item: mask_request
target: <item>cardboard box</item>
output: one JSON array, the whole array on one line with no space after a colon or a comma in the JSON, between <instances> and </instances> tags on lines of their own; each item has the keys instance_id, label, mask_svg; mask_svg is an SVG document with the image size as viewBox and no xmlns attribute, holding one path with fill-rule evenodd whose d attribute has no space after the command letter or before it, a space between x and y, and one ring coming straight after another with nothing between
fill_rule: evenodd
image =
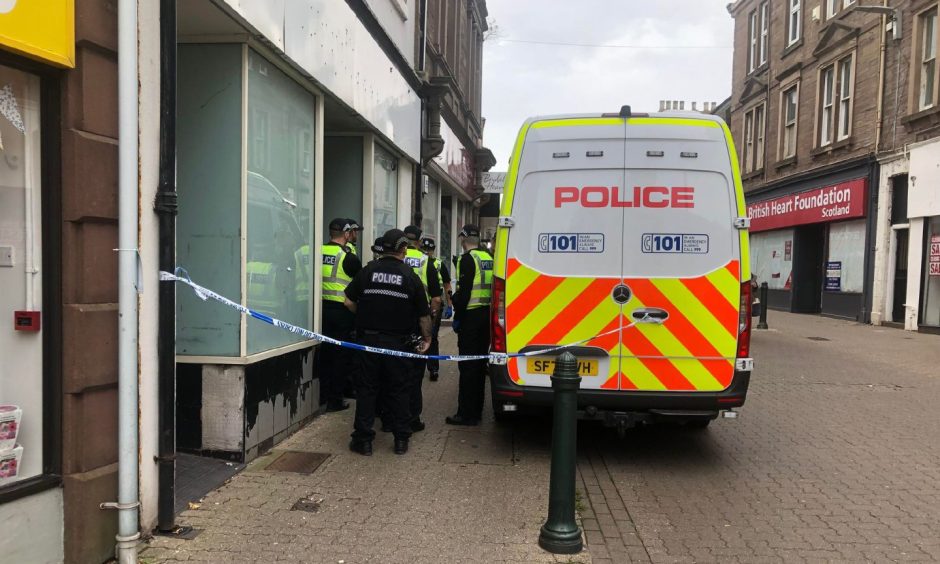
<instances>
[{"instance_id":1,"label":"cardboard box","mask_svg":"<svg viewBox=\"0 0 940 564\"><path fill-rule=\"evenodd\" d=\"M22 411L18 406L12 405L0 405L0 451L9 450L15 447L22 416Z\"/></svg>"},{"instance_id":2,"label":"cardboard box","mask_svg":"<svg viewBox=\"0 0 940 564\"><path fill-rule=\"evenodd\" d=\"M18 476L23 452L23 447L18 445L12 449L6 450L0 450L0 484L13 480Z\"/></svg>"}]
</instances>

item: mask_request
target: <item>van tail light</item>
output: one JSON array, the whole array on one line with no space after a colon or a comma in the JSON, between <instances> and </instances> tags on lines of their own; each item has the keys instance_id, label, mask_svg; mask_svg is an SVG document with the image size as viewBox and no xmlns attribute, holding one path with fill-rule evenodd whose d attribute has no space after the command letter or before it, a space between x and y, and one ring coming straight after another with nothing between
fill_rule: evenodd
<instances>
[{"instance_id":1,"label":"van tail light","mask_svg":"<svg viewBox=\"0 0 940 564\"><path fill-rule=\"evenodd\" d=\"M752 301L752 287L749 279L741 284L738 332L739 332L738 341L737 358L745 358L749 357L750 342L752 321L751 313Z\"/></svg>"},{"instance_id":2,"label":"van tail light","mask_svg":"<svg viewBox=\"0 0 940 564\"><path fill-rule=\"evenodd\" d=\"M492 286L491 319L491 352L506 353L505 307L505 280L494 276Z\"/></svg>"}]
</instances>

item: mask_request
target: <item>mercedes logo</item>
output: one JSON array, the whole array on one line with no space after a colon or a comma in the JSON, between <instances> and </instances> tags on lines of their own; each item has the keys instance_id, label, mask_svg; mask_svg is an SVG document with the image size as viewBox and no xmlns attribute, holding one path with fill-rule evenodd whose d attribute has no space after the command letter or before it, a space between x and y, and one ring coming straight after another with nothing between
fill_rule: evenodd
<instances>
[{"instance_id":1,"label":"mercedes logo","mask_svg":"<svg viewBox=\"0 0 940 564\"><path fill-rule=\"evenodd\" d=\"M621 284L613 288L612 296L613 300L618 304L622 305L628 302L632 298L632 293L629 287L625 285Z\"/></svg>"}]
</instances>

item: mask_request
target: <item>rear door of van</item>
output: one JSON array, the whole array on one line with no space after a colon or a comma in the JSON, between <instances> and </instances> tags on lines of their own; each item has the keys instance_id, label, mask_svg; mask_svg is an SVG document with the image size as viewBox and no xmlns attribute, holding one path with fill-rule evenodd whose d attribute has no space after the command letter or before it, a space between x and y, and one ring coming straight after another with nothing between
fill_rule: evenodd
<instances>
[{"instance_id":1,"label":"rear door of van","mask_svg":"<svg viewBox=\"0 0 940 564\"><path fill-rule=\"evenodd\" d=\"M514 224L498 241L497 258L505 257L505 321L507 353L535 351L576 342L583 389L655 391L718 391L726 388L733 378L739 316L741 239L733 224L741 209L724 129L718 121L660 117L623 119L603 117L535 121L524 127L519 137L524 140L511 166L503 215L510 215ZM549 387L555 351L534 357L509 359L509 378L519 385Z\"/></svg>"},{"instance_id":2,"label":"rear door of van","mask_svg":"<svg viewBox=\"0 0 940 564\"><path fill-rule=\"evenodd\" d=\"M627 120L625 150L625 186L632 190L633 206L623 208L622 269L623 284L630 289L631 297L624 307L624 324L636 323L623 333L620 347L621 369L620 389L651 391L720 391L731 385L737 348L741 286L741 232L735 228L735 219L743 212L738 204L732 156L723 125L716 120L672 117L640 117Z\"/></svg>"},{"instance_id":3,"label":"rear door of van","mask_svg":"<svg viewBox=\"0 0 940 564\"><path fill-rule=\"evenodd\" d=\"M530 352L585 340L576 351L583 389L616 388L620 369L619 330L623 318L621 306L610 298L621 277L622 209L597 205L611 186L622 186L624 174L624 120L620 118L587 118L537 121L523 128L524 142L511 168L515 180L505 208L515 224L499 241L506 249L497 248L497 260L505 259L505 320L507 352ZM556 351L542 356L510 359L507 366L510 378L519 385L549 387ZM580 202L581 188L589 186L588 208L572 207L572 200Z\"/></svg>"}]
</instances>

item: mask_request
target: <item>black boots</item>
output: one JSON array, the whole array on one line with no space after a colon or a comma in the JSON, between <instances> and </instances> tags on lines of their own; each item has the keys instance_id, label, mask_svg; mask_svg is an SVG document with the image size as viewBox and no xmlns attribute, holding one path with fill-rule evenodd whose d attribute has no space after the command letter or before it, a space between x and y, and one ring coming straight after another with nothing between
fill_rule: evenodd
<instances>
[{"instance_id":1,"label":"black boots","mask_svg":"<svg viewBox=\"0 0 940 564\"><path fill-rule=\"evenodd\" d=\"M396 438L394 442L394 453L397 455L403 455L408 451L409 443L409 439L398 439Z\"/></svg>"},{"instance_id":2,"label":"black boots","mask_svg":"<svg viewBox=\"0 0 940 564\"><path fill-rule=\"evenodd\" d=\"M349 445L350 450L364 456L372 456L373 452L372 443L371 441L363 440L359 440L353 439Z\"/></svg>"}]
</instances>

